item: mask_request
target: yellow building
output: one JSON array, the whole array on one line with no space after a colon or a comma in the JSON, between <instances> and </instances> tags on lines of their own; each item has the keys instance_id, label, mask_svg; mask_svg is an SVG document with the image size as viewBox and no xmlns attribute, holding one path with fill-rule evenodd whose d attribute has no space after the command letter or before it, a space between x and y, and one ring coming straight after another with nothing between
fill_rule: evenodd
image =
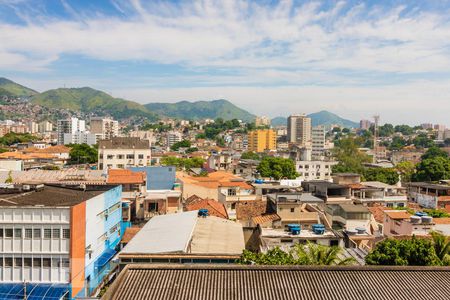
<instances>
[{"instance_id":1,"label":"yellow building","mask_svg":"<svg viewBox=\"0 0 450 300\"><path fill-rule=\"evenodd\" d=\"M276 134L275 130L269 129L259 129L261 130L256 130L248 132L248 150L255 152L263 152L266 150L276 150Z\"/></svg>"}]
</instances>

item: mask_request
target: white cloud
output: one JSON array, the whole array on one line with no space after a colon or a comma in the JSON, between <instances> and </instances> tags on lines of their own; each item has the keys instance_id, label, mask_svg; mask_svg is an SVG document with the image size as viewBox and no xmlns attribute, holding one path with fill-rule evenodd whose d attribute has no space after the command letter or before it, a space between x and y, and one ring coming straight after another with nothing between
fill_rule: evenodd
<instances>
[{"instance_id":1,"label":"white cloud","mask_svg":"<svg viewBox=\"0 0 450 300\"><path fill-rule=\"evenodd\" d=\"M47 63L63 54L79 54L102 60L145 60L163 63L182 63L188 66L209 66L259 68L271 67L331 71L338 69L365 70L408 73L446 71L450 66L450 25L446 16L438 13L422 13L418 11L403 15L405 7L369 11L364 5L350 7L342 1L325 10L317 3L307 3L297 8L291 1L282 1L278 4L264 6L244 1L199 1L174 4L163 2L143 2L132 0L127 7L118 6L122 12L129 12L129 19L108 16L76 18L70 21L51 18L45 21L33 22L23 25L0 24L0 52L38 56ZM66 10L74 14L74 10L63 0ZM136 14L130 13L133 8Z\"/></svg>"}]
</instances>

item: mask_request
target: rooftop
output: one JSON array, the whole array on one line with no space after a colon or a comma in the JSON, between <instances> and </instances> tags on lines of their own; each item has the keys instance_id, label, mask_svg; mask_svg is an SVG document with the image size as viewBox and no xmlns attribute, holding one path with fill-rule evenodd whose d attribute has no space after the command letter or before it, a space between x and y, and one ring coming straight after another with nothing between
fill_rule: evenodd
<instances>
[{"instance_id":1,"label":"rooftop","mask_svg":"<svg viewBox=\"0 0 450 300\"><path fill-rule=\"evenodd\" d=\"M18 193L3 191L0 195L0 206L32 206L61 207L68 207L73 206L99 195L112 188L112 186L101 186L100 190L88 191L90 190L84 191L80 189L64 187L52 186L46 185L41 191L31 191Z\"/></svg>"},{"instance_id":2,"label":"rooftop","mask_svg":"<svg viewBox=\"0 0 450 300\"><path fill-rule=\"evenodd\" d=\"M204 218L198 217L198 211L190 211L181 213L158 216L152 218L145 225L127 245L121 252L121 255L141 255L164 254L170 253L177 254L227 254L240 255L245 247L242 226L235 222L212 216Z\"/></svg>"},{"instance_id":3,"label":"rooftop","mask_svg":"<svg viewBox=\"0 0 450 300\"><path fill-rule=\"evenodd\" d=\"M387 211L384 211L384 213L390 217L392 219L397 220L408 219L412 216L408 212L400 210L391 210Z\"/></svg>"},{"instance_id":4,"label":"rooftop","mask_svg":"<svg viewBox=\"0 0 450 300\"><path fill-rule=\"evenodd\" d=\"M186 205L186 210L189 211L193 211L193 210L197 211L201 209L207 209L210 216L220 217L221 218L228 219L228 214L223 204L211 199L200 199L191 203Z\"/></svg>"},{"instance_id":5,"label":"rooftop","mask_svg":"<svg viewBox=\"0 0 450 300\"><path fill-rule=\"evenodd\" d=\"M335 237L335 235L332 231L328 230L325 230L324 234L318 235L320 234L315 234L313 231L304 229L302 228L299 235L294 235L290 232L283 229L265 228L261 228L261 237L268 238L272 237L283 238L312 238L316 239L325 238L327 239L331 237Z\"/></svg>"},{"instance_id":6,"label":"rooftop","mask_svg":"<svg viewBox=\"0 0 450 300\"><path fill-rule=\"evenodd\" d=\"M432 189L441 190L450 190L450 185L442 184L436 184L424 182L412 182L408 184L408 185L412 187L419 187Z\"/></svg>"},{"instance_id":7,"label":"rooftop","mask_svg":"<svg viewBox=\"0 0 450 300\"><path fill-rule=\"evenodd\" d=\"M150 145L148 140L141 140L140 138L136 137L113 137L112 139L108 140L103 140L99 141L99 149L150 149Z\"/></svg>"},{"instance_id":8,"label":"rooftop","mask_svg":"<svg viewBox=\"0 0 450 300\"><path fill-rule=\"evenodd\" d=\"M146 177L146 173L144 172L134 172L130 170L118 169L109 169L108 172L108 177L107 182L110 184L143 184L145 181Z\"/></svg>"},{"instance_id":9,"label":"rooftop","mask_svg":"<svg viewBox=\"0 0 450 300\"><path fill-rule=\"evenodd\" d=\"M441 299L450 293L450 285L442 283L450 282L450 269L441 267L360 267L323 267L301 266L251 266L229 265L127 265L107 292L102 299L114 300L149 299L157 300L162 299L176 300L181 299L211 300L222 299L278 299L282 300L293 299L327 299L331 300L350 299L383 300L398 299L416 299L423 295L430 299ZM395 288L391 285L395 282Z\"/></svg>"}]
</instances>

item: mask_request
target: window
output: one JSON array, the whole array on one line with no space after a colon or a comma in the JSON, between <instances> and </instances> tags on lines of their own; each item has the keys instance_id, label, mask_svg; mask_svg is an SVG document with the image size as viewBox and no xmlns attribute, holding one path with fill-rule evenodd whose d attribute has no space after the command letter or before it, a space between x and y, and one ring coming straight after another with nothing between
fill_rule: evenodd
<instances>
[{"instance_id":1,"label":"window","mask_svg":"<svg viewBox=\"0 0 450 300\"><path fill-rule=\"evenodd\" d=\"M13 261L12 257L6 257L4 258L5 264L4 263L5 267L12 267L13 265Z\"/></svg>"},{"instance_id":2,"label":"window","mask_svg":"<svg viewBox=\"0 0 450 300\"><path fill-rule=\"evenodd\" d=\"M228 196L235 196L236 194L236 190L234 189L228 189Z\"/></svg>"},{"instance_id":3,"label":"window","mask_svg":"<svg viewBox=\"0 0 450 300\"><path fill-rule=\"evenodd\" d=\"M118 157L116 158L120 159L124 159L124 155L122 154L120 154L116 156Z\"/></svg>"},{"instance_id":4,"label":"window","mask_svg":"<svg viewBox=\"0 0 450 300\"><path fill-rule=\"evenodd\" d=\"M11 228L6 228L5 231L5 237L8 238L12 238L13 236L13 229Z\"/></svg>"},{"instance_id":5,"label":"window","mask_svg":"<svg viewBox=\"0 0 450 300\"><path fill-rule=\"evenodd\" d=\"M38 268L42 267L41 266L41 258L33 258L33 267Z\"/></svg>"},{"instance_id":6,"label":"window","mask_svg":"<svg viewBox=\"0 0 450 300\"><path fill-rule=\"evenodd\" d=\"M22 236L22 229L20 228L15 228L14 231L14 237L17 238L21 238Z\"/></svg>"},{"instance_id":7,"label":"window","mask_svg":"<svg viewBox=\"0 0 450 300\"><path fill-rule=\"evenodd\" d=\"M41 229L39 228L34 228L33 231L33 237L37 239L40 239L41 237Z\"/></svg>"},{"instance_id":8,"label":"window","mask_svg":"<svg viewBox=\"0 0 450 300\"><path fill-rule=\"evenodd\" d=\"M114 157L114 155L107 155L107 159L113 159Z\"/></svg>"},{"instance_id":9,"label":"window","mask_svg":"<svg viewBox=\"0 0 450 300\"><path fill-rule=\"evenodd\" d=\"M58 258L52 258L52 267L54 267L58 268L60 264L60 259Z\"/></svg>"},{"instance_id":10,"label":"window","mask_svg":"<svg viewBox=\"0 0 450 300\"><path fill-rule=\"evenodd\" d=\"M295 208L290 208L290 212L292 213L295 212Z\"/></svg>"},{"instance_id":11,"label":"window","mask_svg":"<svg viewBox=\"0 0 450 300\"><path fill-rule=\"evenodd\" d=\"M30 228L25 228L25 238L30 238L28 239L32 238L32 229Z\"/></svg>"},{"instance_id":12,"label":"window","mask_svg":"<svg viewBox=\"0 0 450 300\"><path fill-rule=\"evenodd\" d=\"M138 157L140 159L144 159L144 155L143 154L139 154Z\"/></svg>"},{"instance_id":13,"label":"window","mask_svg":"<svg viewBox=\"0 0 450 300\"><path fill-rule=\"evenodd\" d=\"M45 228L44 231L44 238L51 238L51 229L47 228Z\"/></svg>"},{"instance_id":14,"label":"window","mask_svg":"<svg viewBox=\"0 0 450 300\"><path fill-rule=\"evenodd\" d=\"M117 164L117 168L123 169L124 168L124 164Z\"/></svg>"},{"instance_id":15,"label":"window","mask_svg":"<svg viewBox=\"0 0 450 300\"><path fill-rule=\"evenodd\" d=\"M53 229L53 233L52 237L55 239L60 238L60 229L56 228Z\"/></svg>"},{"instance_id":16,"label":"window","mask_svg":"<svg viewBox=\"0 0 450 300\"><path fill-rule=\"evenodd\" d=\"M134 159L135 158L134 154L127 154L126 157L128 159Z\"/></svg>"},{"instance_id":17,"label":"window","mask_svg":"<svg viewBox=\"0 0 450 300\"><path fill-rule=\"evenodd\" d=\"M24 267L31 267L32 265L32 259L30 258L25 258L24 257L23 262Z\"/></svg>"},{"instance_id":18,"label":"window","mask_svg":"<svg viewBox=\"0 0 450 300\"><path fill-rule=\"evenodd\" d=\"M70 237L70 229L63 229L63 238L65 239L69 239Z\"/></svg>"},{"instance_id":19,"label":"window","mask_svg":"<svg viewBox=\"0 0 450 300\"><path fill-rule=\"evenodd\" d=\"M64 258L63 258L61 263L61 267L65 268L69 268L70 265L69 260L70 259Z\"/></svg>"},{"instance_id":20,"label":"window","mask_svg":"<svg viewBox=\"0 0 450 300\"><path fill-rule=\"evenodd\" d=\"M42 261L42 266L45 268L50 268L51 266L51 259L49 258L43 258Z\"/></svg>"},{"instance_id":21,"label":"window","mask_svg":"<svg viewBox=\"0 0 450 300\"><path fill-rule=\"evenodd\" d=\"M3 238L4 234L4 232L3 228L0 228L0 238Z\"/></svg>"},{"instance_id":22,"label":"window","mask_svg":"<svg viewBox=\"0 0 450 300\"><path fill-rule=\"evenodd\" d=\"M22 257L18 258L15 258L14 261L15 267L22 267Z\"/></svg>"},{"instance_id":23,"label":"window","mask_svg":"<svg viewBox=\"0 0 450 300\"><path fill-rule=\"evenodd\" d=\"M103 154L100 154L99 157L101 159L103 159Z\"/></svg>"}]
</instances>

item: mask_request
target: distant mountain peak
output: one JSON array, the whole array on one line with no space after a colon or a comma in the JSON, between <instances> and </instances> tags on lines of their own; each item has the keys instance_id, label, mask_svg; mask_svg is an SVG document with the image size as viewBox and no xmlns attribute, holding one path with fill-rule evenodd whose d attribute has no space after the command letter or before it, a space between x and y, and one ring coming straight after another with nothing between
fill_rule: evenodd
<instances>
[{"instance_id":1,"label":"distant mountain peak","mask_svg":"<svg viewBox=\"0 0 450 300\"><path fill-rule=\"evenodd\" d=\"M29 97L38 94L38 92L34 90L19 84L9 79L2 77L0 77L0 97L2 92L6 94L7 96L18 97Z\"/></svg>"},{"instance_id":2,"label":"distant mountain peak","mask_svg":"<svg viewBox=\"0 0 450 300\"><path fill-rule=\"evenodd\" d=\"M350 128L355 128L359 126L359 124L350 120L345 119L333 113L326 110L321 110L321 111L307 115L311 118L312 126L321 126L319 125L326 126L337 125ZM276 126L287 125L287 117L277 117L272 120L272 126Z\"/></svg>"}]
</instances>

